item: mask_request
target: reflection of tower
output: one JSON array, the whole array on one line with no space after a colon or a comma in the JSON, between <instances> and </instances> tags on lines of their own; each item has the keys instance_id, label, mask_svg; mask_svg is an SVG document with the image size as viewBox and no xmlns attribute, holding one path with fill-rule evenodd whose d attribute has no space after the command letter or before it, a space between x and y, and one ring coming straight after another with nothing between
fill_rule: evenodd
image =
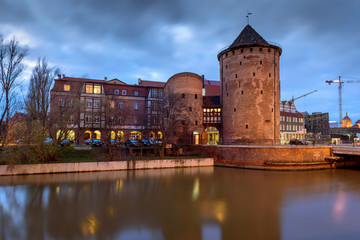
<instances>
[{"instance_id":1,"label":"reflection of tower","mask_svg":"<svg viewBox=\"0 0 360 240\"><path fill-rule=\"evenodd\" d=\"M279 110L280 96L279 59L282 51L280 47L270 44L266 41L248 24L233 43L227 48L218 54L218 59L220 63L221 94L223 134L223 144L280 144L280 108Z\"/></svg>"}]
</instances>

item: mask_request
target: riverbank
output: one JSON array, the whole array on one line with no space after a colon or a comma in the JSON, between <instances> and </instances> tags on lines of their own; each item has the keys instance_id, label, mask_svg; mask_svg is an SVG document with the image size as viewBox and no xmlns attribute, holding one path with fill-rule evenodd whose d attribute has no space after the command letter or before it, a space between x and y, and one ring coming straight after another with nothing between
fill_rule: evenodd
<instances>
[{"instance_id":1,"label":"riverbank","mask_svg":"<svg viewBox=\"0 0 360 240\"><path fill-rule=\"evenodd\" d=\"M31 164L4 165L0 165L0 176L18 175L39 174L66 173L86 172L105 171L131 170L146 169L172 168L193 167L213 166L214 162L212 158L184 158L178 159L167 159L145 160L114 161L98 162L88 162L66 163Z\"/></svg>"}]
</instances>

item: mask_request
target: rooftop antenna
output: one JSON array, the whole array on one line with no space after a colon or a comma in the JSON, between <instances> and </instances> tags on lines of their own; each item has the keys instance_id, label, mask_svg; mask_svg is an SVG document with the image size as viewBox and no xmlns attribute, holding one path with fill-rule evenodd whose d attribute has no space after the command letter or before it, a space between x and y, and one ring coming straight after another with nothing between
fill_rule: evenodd
<instances>
[{"instance_id":1,"label":"rooftop antenna","mask_svg":"<svg viewBox=\"0 0 360 240\"><path fill-rule=\"evenodd\" d=\"M249 17L252 13L248 11L247 14L246 19L247 17L247 23L249 26Z\"/></svg>"}]
</instances>

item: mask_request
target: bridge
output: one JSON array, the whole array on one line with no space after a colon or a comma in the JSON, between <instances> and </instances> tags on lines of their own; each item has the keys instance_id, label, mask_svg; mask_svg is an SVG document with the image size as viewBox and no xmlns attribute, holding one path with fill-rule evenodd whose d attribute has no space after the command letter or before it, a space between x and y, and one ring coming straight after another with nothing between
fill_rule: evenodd
<instances>
[{"instance_id":1,"label":"bridge","mask_svg":"<svg viewBox=\"0 0 360 240\"><path fill-rule=\"evenodd\" d=\"M332 151L333 149L333 156L327 157L325 160L334 164L333 166L341 168L360 168L360 146L346 145L336 145L338 146L333 146Z\"/></svg>"}]
</instances>

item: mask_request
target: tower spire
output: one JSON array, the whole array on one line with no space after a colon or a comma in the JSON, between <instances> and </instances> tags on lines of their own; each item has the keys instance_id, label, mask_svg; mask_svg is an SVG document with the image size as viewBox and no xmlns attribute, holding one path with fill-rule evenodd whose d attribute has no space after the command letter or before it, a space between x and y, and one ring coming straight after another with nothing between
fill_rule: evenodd
<instances>
[{"instance_id":1,"label":"tower spire","mask_svg":"<svg viewBox=\"0 0 360 240\"><path fill-rule=\"evenodd\" d=\"M251 17L249 17L252 13L248 11L247 14L246 19L247 17L247 25L249 25L249 18Z\"/></svg>"}]
</instances>

